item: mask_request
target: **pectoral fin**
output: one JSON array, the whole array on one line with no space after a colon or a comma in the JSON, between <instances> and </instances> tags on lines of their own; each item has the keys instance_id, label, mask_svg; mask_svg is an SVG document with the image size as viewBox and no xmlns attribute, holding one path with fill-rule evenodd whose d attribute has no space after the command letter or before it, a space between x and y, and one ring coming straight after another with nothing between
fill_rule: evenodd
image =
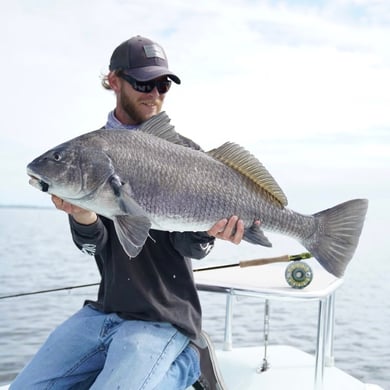
<instances>
[{"instance_id":1,"label":"pectoral fin","mask_svg":"<svg viewBox=\"0 0 390 390\"><path fill-rule=\"evenodd\" d=\"M248 242L254 244L261 245L267 247L272 247L272 243L269 240L265 235L262 229L260 229L259 225L255 224L254 224L249 228L245 228L244 233L243 239Z\"/></svg>"},{"instance_id":2,"label":"pectoral fin","mask_svg":"<svg viewBox=\"0 0 390 390\"><path fill-rule=\"evenodd\" d=\"M123 184L117 175L113 175L110 180L110 184L115 194L118 198L119 207L126 215L118 215L113 218L115 227L119 240L125 251L130 257L134 257L138 255L142 248L148 236L151 225L151 222L146 213L132 197L132 193L130 185L127 183Z\"/></svg>"},{"instance_id":3,"label":"pectoral fin","mask_svg":"<svg viewBox=\"0 0 390 390\"><path fill-rule=\"evenodd\" d=\"M134 257L138 255L142 248L148 236L151 225L150 220L145 216L140 216L122 215L114 217L114 223L117 234L120 242L122 246L125 251L130 257Z\"/></svg>"}]
</instances>

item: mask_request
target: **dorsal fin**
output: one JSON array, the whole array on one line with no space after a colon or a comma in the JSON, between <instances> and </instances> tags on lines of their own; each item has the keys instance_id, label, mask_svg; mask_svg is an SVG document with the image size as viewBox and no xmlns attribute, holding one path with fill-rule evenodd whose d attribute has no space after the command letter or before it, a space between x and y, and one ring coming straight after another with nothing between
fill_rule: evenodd
<instances>
[{"instance_id":1,"label":"dorsal fin","mask_svg":"<svg viewBox=\"0 0 390 390\"><path fill-rule=\"evenodd\" d=\"M228 142L215 149L208 151L207 154L239 172L247 177L277 200L282 206L286 206L288 202L287 198L275 180L272 176L257 158L241 146L230 142Z\"/></svg>"},{"instance_id":2,"label":"dorsal fin","mask_svg":"<svg viewBox=\"0 0 390 390\"><path fill-rule=\"evenodd\" d=\"M138 130L170 141L174 140L176 133L174 129L174 126L170 124L170 119L165 112L161 112L142 123Z\"/></svg>"},{"instance_id":3,"label":"dorsal fin","mask_svg":"<svg viewBox=\"0 0 390 390\"><path fill-rule=\"evenodd\" d=\"M195 149L200 149L199 145L198 145L191 140L183 136L175 131L175 127L170 124L170 117L164 112L162 112L152 117L141 125L138 130L155 136L170 142Z\"/></svg>"}]
</instances>

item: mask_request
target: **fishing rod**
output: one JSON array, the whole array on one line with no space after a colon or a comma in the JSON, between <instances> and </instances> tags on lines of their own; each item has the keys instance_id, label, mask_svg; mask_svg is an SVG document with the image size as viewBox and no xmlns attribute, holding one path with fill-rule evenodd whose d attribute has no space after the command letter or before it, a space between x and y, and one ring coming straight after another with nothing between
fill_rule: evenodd
<instances>
[{"instance_id":1,"label":"fishing rod","mask_svg":"<svg viewBox=\"0 0 390 390\"><path fill-rule=\"evenodd\" d=\"M4 296L0 296L0 299L12 298L17 297L25 296L34 295L52 292L68 290L69 290L88 287L95 286L99 285L101 283L90 283L92 284L77 285L73 286L69 286L44 290L42 290L31 292L20 293L9 295Z\"/></svg>"},{"instance_id":2,"label":"fishing rod","mask_svg":"<svg viewBox=\"0 0 390 390\"><path fill-rule=\"evenodd\" d=\"M277 257L268 258L264 258L249 260L244 260L237 263L220 265L194 269L193 272L212 270L228 268L234 267L238 267L243 268L253 266L259 266L273 263L286 262L297 261L310 258L312 257L312 254L308 252L305 252L300 254L294 255L285 255Z\"/></svg>"},{"instance_id":3,"label":"fishing rod","mask_svg":"<svg viewBox=\"0 0 390 390\"><path fill-rule=\"evenodd\" d=\"M248 260L244 260L237 263L221 265L207 267L194 269L193 272L197 272L204 271L221 269L225 268L238 267L242 268L247 267L264 265L273 263L284 262L298 261L303 259L307 259L312 257L311 253L306 252L301 254L293 255L285 255L277 257L267 258L263 258ZM101 283L91 283L89 284L62 287L31 292L18 293L4 296L0 296L0 300L3 299L11 298L34 295L67 290L97 286Z\"/></svg>"}]
</instances>

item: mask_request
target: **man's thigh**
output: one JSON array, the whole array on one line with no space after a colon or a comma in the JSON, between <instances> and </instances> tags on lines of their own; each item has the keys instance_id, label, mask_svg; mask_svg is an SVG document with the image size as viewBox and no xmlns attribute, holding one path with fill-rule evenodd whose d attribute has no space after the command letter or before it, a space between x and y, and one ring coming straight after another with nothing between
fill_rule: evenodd
<instances>
[{"instance_id":1,"label":"man's thigh","mask_svg":"<svg viewBox=\"0 0 390 390\"><path fill-rule=\"evenodd\" d=\"M87 306L85 306L79 311L60 325L52 332L33 358L16 378L9 388L13 390L22 389L41 389L43 388L68 389L74 384L81 381L85 378L90 377L91 373L99 371L104 366L105 352L99 338L102 327L105 321L105 315Z\"/></svg>"},{"instance_id":2,"label":"man's thigh","mask_svg":"<svg viewBox=\"0 0 390 390\"><path fill-rule=\"evenodd\" d=\"M172 364L188 344L189 339L170 324L140 321L124 321L112 338L104 367L91 389L124 388L135 390L141 389L145 390L154 389L162 380L170 368Z\"/></svg>"}]
</instances>

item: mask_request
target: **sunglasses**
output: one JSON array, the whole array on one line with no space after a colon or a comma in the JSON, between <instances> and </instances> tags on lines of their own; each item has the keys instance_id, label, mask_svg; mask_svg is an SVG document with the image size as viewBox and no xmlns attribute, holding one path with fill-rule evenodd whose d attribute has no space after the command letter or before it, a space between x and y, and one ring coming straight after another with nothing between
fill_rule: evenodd
<instances>
[{"instance_id":1,"label":"sunglasses","mask_svg":"<svg viewBox=\"0 0 390 390\"><path fill-rule=\"evenodd\" d=\"M149 93L156 87L158 92L161 94L165 94L169 91L171 84L171 80L152 80L143 82L139 81L128 75L120 72L119 76L130 84L133 88L135 90L142 93Z\"/></svg>"}]
</instances>

